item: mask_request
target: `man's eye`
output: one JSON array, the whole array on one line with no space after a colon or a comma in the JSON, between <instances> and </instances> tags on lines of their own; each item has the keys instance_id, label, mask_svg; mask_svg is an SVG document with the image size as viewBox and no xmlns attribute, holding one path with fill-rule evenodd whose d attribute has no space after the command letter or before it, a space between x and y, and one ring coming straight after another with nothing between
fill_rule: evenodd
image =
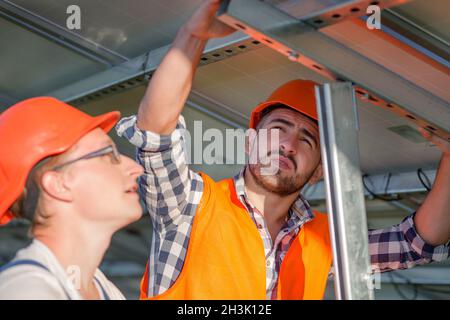
<instances>
[{"instance_id":1,"label":"man's eye","mask_svg":"<svg viewBox=\"0 0 450 320\"><path fill-rule=\"evenodd\" d=\"M300 139L302 142L306 142L308 145L312 147L312 145L310 141L308 139L304 138L300 138Z\"/></svg>"}]
</instances>

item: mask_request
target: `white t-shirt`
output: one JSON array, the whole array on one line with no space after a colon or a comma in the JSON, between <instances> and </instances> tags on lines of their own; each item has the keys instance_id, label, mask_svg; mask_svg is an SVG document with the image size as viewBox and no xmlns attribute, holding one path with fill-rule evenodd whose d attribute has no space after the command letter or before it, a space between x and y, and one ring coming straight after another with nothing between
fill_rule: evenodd
<instances>
[{"instance_id":1,"label":"white t-shirt","mask_svg":"<svg viewBox=\"0 0 450 320\"><path fill-rule=\"evenodd\" d=\"M83 299L76 288L73 280L70 278L72 274L69 270L66 272L48 247L38 240L34 239L32 243L27 247L18 252L12 261L27 260L33 260L45 266L48 270L32 265L20 265L14 266L0 273L0 300L81 300ZM115 285L109 281L98 268L95 273L96 282L94 281L102 300L106 299L103 290L111 300L125 300L125 298Z\"/></svg>"}]
</instances>

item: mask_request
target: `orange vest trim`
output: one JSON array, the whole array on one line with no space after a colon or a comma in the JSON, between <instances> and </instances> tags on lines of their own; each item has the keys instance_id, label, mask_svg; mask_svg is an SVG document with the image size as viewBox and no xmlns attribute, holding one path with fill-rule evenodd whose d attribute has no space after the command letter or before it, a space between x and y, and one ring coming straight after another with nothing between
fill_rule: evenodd
<instances>
[{"instance_id":1,"label":"orange vest trim","mask_svg":"<svg viewBox=\"0 0 450 320\"><path fill-rule=\"evenodd\" d=\"M148 297L148 263L141 284L141 299L202 300L230 299L261 300L266 299L266 263L263 242L259 233L248 212L239 200L236 193L233 179L226 179L215 183L207 174L201 174L204 182L204 191L194 219L185 261L179 277L167 291L154 297ZM282 263L279 275L277 293L277 299L323 299L327 278L331 265L332 257L327 218L323 213L315 212L315 217L304 225L292 243Z\"/></svg>"}]
</instances>

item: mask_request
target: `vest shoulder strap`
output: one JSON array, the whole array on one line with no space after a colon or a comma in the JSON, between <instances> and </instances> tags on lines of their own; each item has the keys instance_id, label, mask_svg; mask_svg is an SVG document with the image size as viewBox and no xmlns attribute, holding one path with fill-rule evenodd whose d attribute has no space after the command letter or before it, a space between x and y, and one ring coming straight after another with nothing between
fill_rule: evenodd
<instances>
[{"instance_id":1,"label":"vest shoulder strap","mask_svg":"<svg viewBox=\"0 0 450 320\"><path fill-rule=\"evenodd\" d=\"M12 261L0 267L0 273L4 272L5 271L14 267L25 265L34 266L42 269L52 274L50 270L46 266L39 262L31 259L22 259L24 260L20 260ZM72 300L70 296L62 284L61 283L61 287L66 295L68 300ZM60 283L59 279L58 282Z\"/></svg>"},{"instance_id":2,"label":"vest shoulder strap","mask_svg":"<svg viewBox=\"0 0 450 320\"><path fill-rule=\"evenodd\" d=\"M38 267L47 271L50 272L50 270L45 266L39 262L34 260L33 260L23 259L25 260L20 260L12 261L0 267L0 273L17 266L24 265L30 265Z\"/></svg>"},{"instance_id":3,"label":"vest shoulder strap","mask_svg":"<svg viewBox=\"0 0 450 320\"><path fill-rule=\"evenodd\" d=\"M105 300L110 300L110 298L108 294L104 288L100 281L97 277L94 277L94 278L96 282L99 286L102 292L104 299Z\"/></svg>"}]
</instances>

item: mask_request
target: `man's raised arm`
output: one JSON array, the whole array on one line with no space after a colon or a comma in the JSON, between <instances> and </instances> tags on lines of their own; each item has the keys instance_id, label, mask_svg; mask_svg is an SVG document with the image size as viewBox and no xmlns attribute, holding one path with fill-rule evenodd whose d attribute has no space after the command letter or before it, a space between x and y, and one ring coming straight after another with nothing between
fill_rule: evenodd
<instances>
[{"instance_id":1,"label":"man's raised arm","mask_svg":"<svg viewBox=\"0 0 450 320\"><path fill-rule=\"evenodd\" d=\"M208 39L222 37L231 34L234 30L216 19L215 15L220 4L221 0L206 0L200 6L187 23L181 27L171 47L153 76L139 107L137 125L139 129L156 133L162 135L169 135L176 127L178 120L190 91L197 66Z\"/></svg>"}]
</instances>

